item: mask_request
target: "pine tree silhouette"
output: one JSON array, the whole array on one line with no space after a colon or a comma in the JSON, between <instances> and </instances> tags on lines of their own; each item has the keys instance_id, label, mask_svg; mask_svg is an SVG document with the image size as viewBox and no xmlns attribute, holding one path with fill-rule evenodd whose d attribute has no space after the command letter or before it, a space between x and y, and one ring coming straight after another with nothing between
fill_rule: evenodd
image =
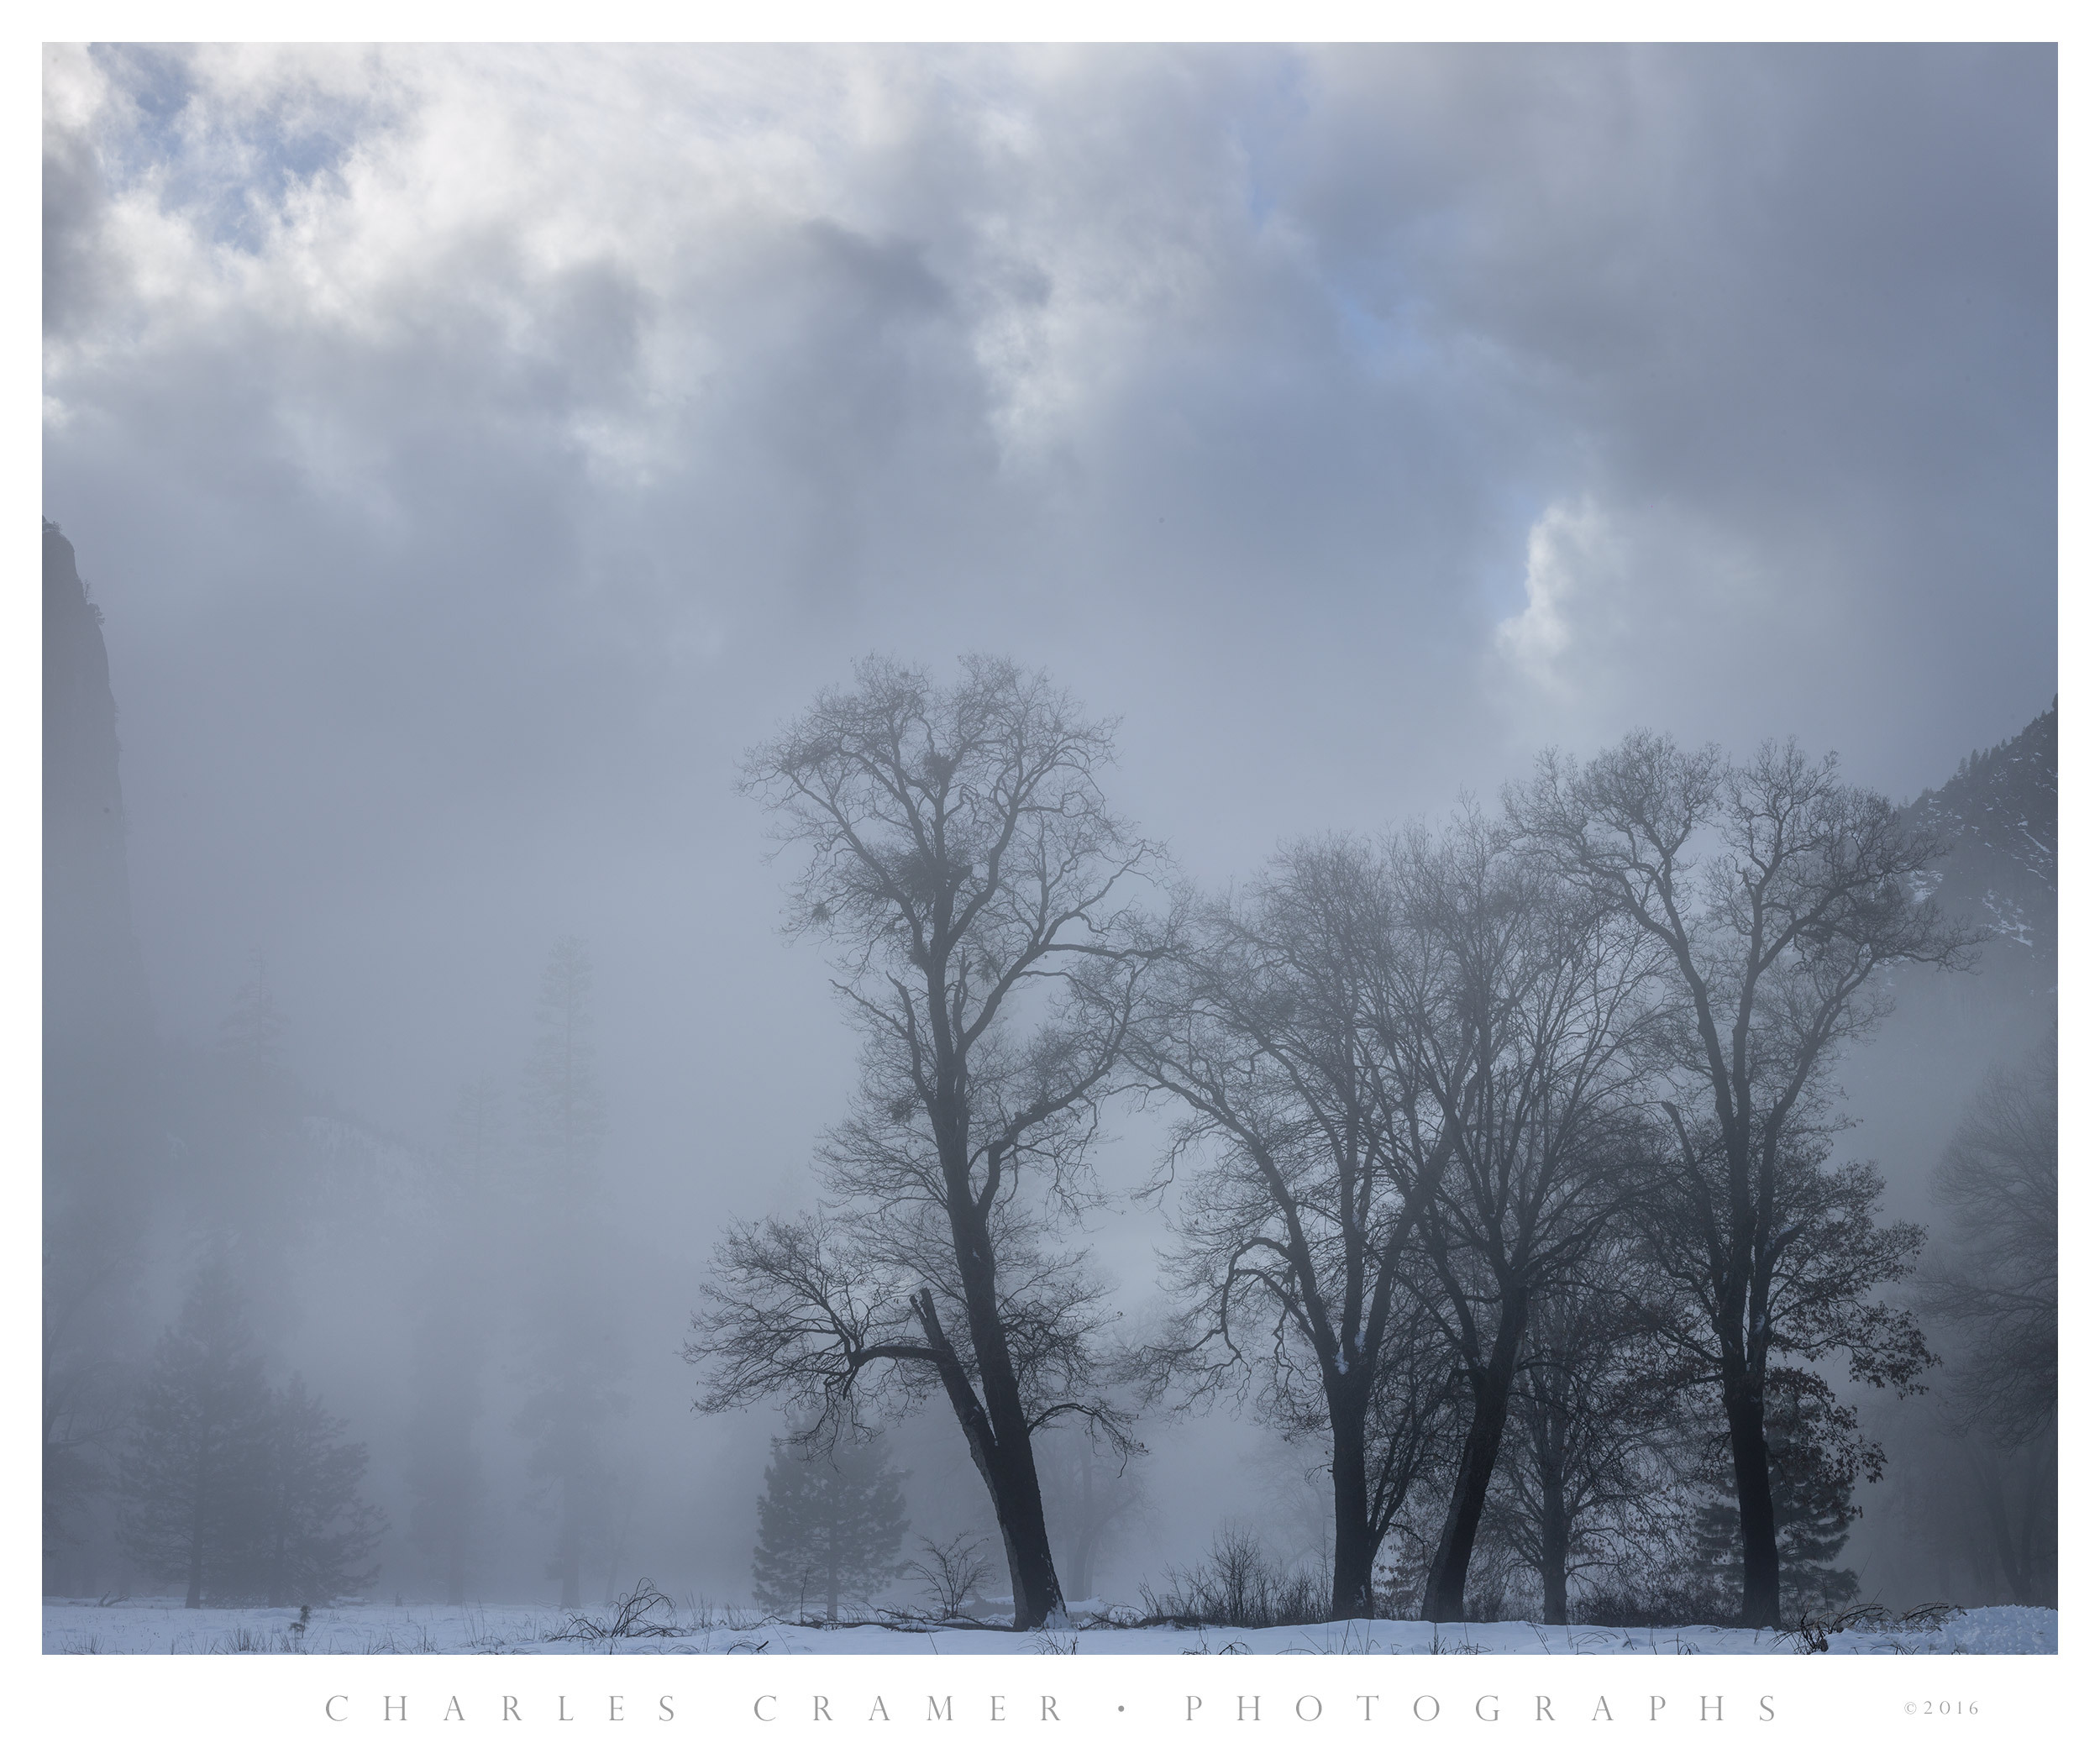
<instances>
[{"instance_id":1,"label":"pine tree silhouette","mask_svg":"<svg viewBox=\"0 0 2100 1764\"><path fill-rule=\"evenodd\" d=\"M189 1609L233 1595L239 1588L254 1518L265 1499L265 1460L272 1418L270 1392L243 1316L241 1297L227 1268L213 1263L197 1275L176 1325L165 1330L134 1416L130 1445L120 1464L120 1485L126 1509L118 1535L127 1553L152 1576L184 1583Z\"/></svg>"},{"instance_id":2,"label":"pine tree silhouette","mask_svg":"<svg viewBox=\"0 0 2100 1764\"><path fill-rule=\"evenodd\" d=\"M753 1582L759 1599L768 1609L801 1614L821 1601L827 1620L837 1620L841 1601L869 1599L892 1580L906 1524L901 1474L890 1467L887 1447L879 1436L870 1440L841 1439L831 1452L810 1456L793 1440L775 1438L759 1507L759 1536L753 1556Z\"/></svg>"}]
</instances>

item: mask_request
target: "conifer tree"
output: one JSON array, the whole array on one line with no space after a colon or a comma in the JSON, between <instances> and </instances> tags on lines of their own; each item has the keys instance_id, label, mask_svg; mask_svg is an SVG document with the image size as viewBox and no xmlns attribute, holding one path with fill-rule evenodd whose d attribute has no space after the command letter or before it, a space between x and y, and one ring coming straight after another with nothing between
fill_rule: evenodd
<instances>
[{"instance_id":1,"label":"conifer tree","mask_svg":"<svg viewBox=\"0 0 2100 1764\"><path fill-rule=\"evenodd\" d=\"M239 1294L227 1269L214 1263L197 1275L176 1325L165 1330L134 1412L130 1446L121 1461L120 1485L126 1509L118 1535L128 1554L150 1574L186 1585L186 1606L193 1609L235 1592L243 1576L255 1515L265 1500L264 1477L273 1415L260 1354L252 1352Z\"/></svg>"},{"instance_id":2,"label":"conifer tree","mask_svg":"<svg viewBox=\"0 0 2100 1764\"><path fill-rule=\"evenodd\" d=\"M413 1499L408 1530L419 1551L440 1568L448 1603L465 1603L469 1567L483 1536L487 1487L475 1428L483 1411L489 1330L483 1295L490 1283L480 1266L482 1234L475 1226L491 1207L501 1164L500 1092L494 1082L484 1080L463 1086L454 1113L448 1155L433 1175L433 1257L421 1282L411 1378L412 1404L404 1478Z\"/></svg>"},{"instance_id":3,"label":"conifer tree","mask_svg":"<svg viewBox=\"0 0 2100 1764\"><path fill-rule=\"evenodd\" d=\"M1858 1596L1857 1574L1830 1566L1848 1542L1851 1522L1860 1515L1852 1496L1858 1479L1878 1480L1883 1459L1880 1446L1859 1439L1855 1410L1839 1404L1820 1378L1788 1368L1772 1377L1767 1411L1766 1436L1779 1558L1778 1576L1782 1616L1788 1620L1839 1609ZM1732 1580L1740 1574L1741 1542L1735 1504L1716 1502L1701 1506L1695 1517L1700 1559Z\"/></svg>"},{"instance_id":4,"label":"conifer tree","mask_svg":"<svg viewBox=\"0 0 2100 1764\"><path fill-rule=\"evenodd\" d=\"M129 1555L151 1575L185 1583L187 1607L248 1599L319 1604L368 1583L377 1571L364 1566L385 1522L357 1494L367 1463L365 1446L344 1441L344 1423L329 1415L296 1375L283 1393L271 1391L244 1321L241 1294L223 1264L213 1263L198 1273L177 1324L165 1331L134 1414L130 1445L120 1465L125 1511L119 1536Z\"/></svg>"},{"instance_id":5,"label":"conifer tree","mask_svg":"<svg viewBox=\"0 0 2100 1764\"><path fill-rule=\"evenodd\" d=\"M615 1479L606 1451L608 1425L626 1403L617 1388L622 1356L613 1316L614 1287L598 1189L597 1157L604 1125L591 1030L592 965L583 940L564 937L554 946L543 979L538 1009L539 1032L527 1067L521 1099L525 1127L527 1202L536 1240L528 1252L527 1398L517 1416L517 1429L529 1442L528 1478L554 1514L556 1533L548 1575L560 1583L562 1604L576 1605L586 1558L602 1552Z\"/></svg>"},{"instance_id":6,"label":"conifer tree","mask_svg":"<svg viewBox=\"0 0 2100 1764\"><path fill-rule=\"evenodd\" d=\"M260 1499L239 1555L245 1572L239 1578L270 1605L319 1604L370 1585L378 1569L367 1561L386 1525L381 1514L358 1496L369 1457L365 1446L343 1439L346 1424L328 1414L296 1373L286 1389L274 1396L261 1457Z\"/></svg>"},{"instance_id":7,"label":"conifer tree","mask_svg":"<svg viewBox=\"0 0 2100 1764\"><path fill-rule=\"evenodd\" d=\"M759 1537L753 1556L753 1584L760 1602L769 1609L800 1613L821 1601L828 1620L837 1620L841 1601L871 1599L892 1580L906 1523L901 1473L891 1467L887 1446L879 1436L869 1439L840 1438L832 1450L808 1453L791 1440L775 1438L759 1507Z\"/></svg>"}]
</instances>

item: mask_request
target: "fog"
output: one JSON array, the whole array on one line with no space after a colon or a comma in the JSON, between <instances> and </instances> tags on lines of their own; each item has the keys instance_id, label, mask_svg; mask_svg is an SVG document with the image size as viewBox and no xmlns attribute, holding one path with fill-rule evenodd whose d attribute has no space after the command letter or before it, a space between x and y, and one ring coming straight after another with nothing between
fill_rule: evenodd
<instances>
[{"instance_id":1,"label":"fog","mask_svg":"<svg viewBox=\"0 0 2100 1764\"><path fill-rule=\"evenodd\" d=\"M696 1415L687 1319L727 1222L813 1204L813 1150L852 1102L858 1050L822 939L780 934L792 872L738 780L742 759L875 654L950 678L964 654L1010 655L1118 727L1108 800L1198 888L1243 882L1286 842L1492 806L1547 747L1587 757L1640 727L1746 754L1768 737L1840 754L1844 777L1907 803L2051 709L2056 689L2055 57L2050 48L791 50L84 48L45 52L45 500L98 611L120 755L122 845L129 903L81 907L75 965L52 958L45 1019L143 1025L105 1103L47 1089L46 1108L129 1121L92 1179L47 1160L47 1207L87 1187L126 1218L123 1271L93 1301L103 1360L143 1366L207 1249L233 1254L271 1377L297 1372L370 1453L365 1495L387 1515L374 1598L440 1588L443 1567L410 1538L418 1306L444 1288L488 1338L474 1436L490 1486L471 1596L547 1599L553 1520L533 1501L521 1432L536 1313L570 1305L603 1334L622 1530L585 1567L586 1597L643 1575L719 1599L748 1599L756 1504L778 1410ZM1977 1083L2054 1022L2053 880L2045 976L1935 977L1845 1068L1848 1154L1880 1161L1890 1215L1928 1218L1929 1172ZM1124 1599L1239 1520L1288 1557L1321 1549L1322 1462L1231 1406L1139 1418L1148 1503L1105 1550L1098 1588ZM504 1158L522 1155L543 974L561 940L581 940L601 1126L589 1231L566 1229L507 1174L464 1213L437 1205L464 1085L488 1084ZM1112 1203L1088 1228L1131 1336L1152 1326L1167 1215L1129 1197L1155 1169L1173 1111L1109 1106L1095 1163ZM236 1114L212 1063L245 986L281 1013L280 1119L304 1124L235 1181ZM990 1530L991 1506L938 1403L891 1427L916 1535ZM132 1583L103 1491L51 1568L60 1592ZM66 987L123 991L134 936L144 1004L70 1000ZM569 1242L557 1299L521 1273ZM1907 1587L1900 1545L1882 1541L1876 1572Z\"/></svg>"}]
</instances>

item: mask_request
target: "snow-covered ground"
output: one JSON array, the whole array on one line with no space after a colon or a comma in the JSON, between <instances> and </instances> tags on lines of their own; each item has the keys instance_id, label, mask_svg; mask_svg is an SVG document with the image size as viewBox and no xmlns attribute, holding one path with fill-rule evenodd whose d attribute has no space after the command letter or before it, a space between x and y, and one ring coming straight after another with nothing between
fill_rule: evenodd
<instances>
[{"instance_id":1,"label":"snow-covered ground","mask_svg":"<svg viewBox=\"0 0 2100 1764\"><path fill-rule=\"evenodd\" d=\"M43 1609L45 1653L567 1654L1048 1654L1181 1655L1185 1654L1573 1655L1790 1654L1803 1651L1803 1638L1790 1633L1689 1626L1648 1630L1513 1623L1443 1625L1391 1620L1252 1629L1132 1626L1131 1611L1079 1608L1069 1630L1035 1634L913 1623L845 1623L828 1628L778 1623L692 1603L648 1610L623 1635L603 1635L617 1615L602 1606L579 1613L534 1605L354 1605L314 1610L301 1631L297 1609L186 1609L175 1599L140 1599L112 1604L47 1599ZM1997 1607L1955 1612L1939 1619L1844 1630L1826 1637L1830 1653L2035 1654L2057 1651L2057 1612L2044 1608Z\"/></svg>"}]
</instances>

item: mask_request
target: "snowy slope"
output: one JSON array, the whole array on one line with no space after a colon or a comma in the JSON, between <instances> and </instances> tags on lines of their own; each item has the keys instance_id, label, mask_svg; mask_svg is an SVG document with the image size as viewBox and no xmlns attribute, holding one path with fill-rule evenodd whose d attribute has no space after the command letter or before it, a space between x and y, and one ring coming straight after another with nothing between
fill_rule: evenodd
<instances>
[{"instance_id":1,"label":"snowy slope","mask_svg":"<svg viewBox=\"0 0 2100 1764\"><path fill-rule=\"evenodd\" d=\"M2057 713L2054 706L2013 738L1970 757L1944 786L1921 795L1905 814L1940 837L1948 847L1931 880L1934 897L1950 916L1993 933L2030 956L2043 984L2054 985L2057 890Z\"/></svg>"}]
</instances>

